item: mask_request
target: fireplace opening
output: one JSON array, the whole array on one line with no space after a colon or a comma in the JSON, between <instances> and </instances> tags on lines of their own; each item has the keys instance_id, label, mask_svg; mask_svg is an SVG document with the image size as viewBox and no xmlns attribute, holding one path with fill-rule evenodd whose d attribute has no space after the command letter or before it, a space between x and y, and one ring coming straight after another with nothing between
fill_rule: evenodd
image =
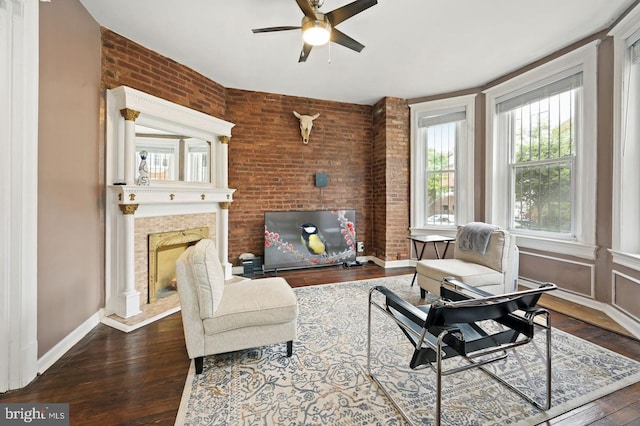
<instances>
[{"instance_id":1,"label":"fireplace opening","mask_svg":"<svg viewBox=\"0 0 640 426\"><path fill-rule=\"evenodd\" d=\"M148 235L149 258L148 289L148 303L153 303L177 293L177 288L175 268L178 257L190 246L195 244L202 239L208 238L209 234L209 229L205 227L203 228L197 228L151 234Z\"/></svg>"}]
</instances>

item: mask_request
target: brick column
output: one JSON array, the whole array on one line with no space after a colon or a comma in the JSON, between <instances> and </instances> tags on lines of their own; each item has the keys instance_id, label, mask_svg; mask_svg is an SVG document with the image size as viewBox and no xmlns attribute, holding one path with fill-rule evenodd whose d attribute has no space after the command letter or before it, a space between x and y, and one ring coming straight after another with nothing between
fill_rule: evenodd
<instances>
[{"instance_id":1,"label":"brick column","mask_svg":"<svg viewBox=\"0 0 640 426\"><path fill-rule=\"evenodd\" d=\"M409 133L409 109L405 100L387 97L375 104L373 110L373 147L372 151L373 185L373 237L374 255L380 259L386 261L405 260L409 258L409 244L407 238L409 231L410 202L409 197Z\"/></svg>"}]
</instances>

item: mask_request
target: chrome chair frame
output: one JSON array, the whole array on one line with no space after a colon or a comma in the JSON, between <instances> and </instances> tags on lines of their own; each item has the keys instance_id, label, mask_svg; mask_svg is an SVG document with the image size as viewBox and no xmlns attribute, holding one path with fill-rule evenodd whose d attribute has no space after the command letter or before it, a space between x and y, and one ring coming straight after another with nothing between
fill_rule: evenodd
<instances>
[{"instance_id":1,"label":"chrome chair frame","mask_svg":"<svg viewBox=\"0 0 640 426\"><path fill-rule=\"evenodd\" d=\"M384 286L377 286L371 289L369 295L367 349L367 371L369 375L407 422L413 424L407 414L371 371L372 307L376 308L395 322L414 345L414 354L409 366L415 370L428 366L436 373L436 424L441 425L441 415L442 377L473 368L479 368L541 410L548 410L551 406L551 327L549 314L546 309L535 307L542 293L557 289L556 284L546 283L536 288L499 295L493 295L451 278L445 278L441 284L441 299L429 305L417 307L410 304ZM546 330L546 353L545 358L546 380L546 395L542 404L496 375L483 366L506 358L512 349L532 342L536 329ZM454 357L463 357L469 364L443 370L443 360ZM490 320L500 325L497 332L487 332L476 323ZM374 298L376 292L385 296L385 304L380 304Z\"/></svg>"}]
</instances>

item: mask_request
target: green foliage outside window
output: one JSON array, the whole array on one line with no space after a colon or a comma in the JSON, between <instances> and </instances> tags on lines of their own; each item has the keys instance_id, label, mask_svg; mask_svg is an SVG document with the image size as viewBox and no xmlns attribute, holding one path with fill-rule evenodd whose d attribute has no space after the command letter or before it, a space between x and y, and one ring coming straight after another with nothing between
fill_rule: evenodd
<instances>
[{"instance_id":1,"label":"green foliage outside window","mask_svg":"<svg viewBox=\"0 0 640 426\"><path fill-rule=\"evenodd\" d=\"M439 151L433 148L428 148L427 169L427 188L429 204L428 208L429 216L427 222L431 224L443 224L450 225L455 222L453 212L455 204L454 187L455 187L453 165L451 164L453 157L453 153Z\"/></svg>"},{"instance_id":2,"label":"green foliage outside window","mask_svg":"<svg viewBox=\"0 0 640 426\"><path fill-rule=\"evenodd\" d=\"M515 227L518 228L566 233L571 232L572 214L572 183L573 161L575 154L575 135L571 120L567 120L558 127L551 128L547 123L533 127L525 134L521 131L516 136L514 163Z\"/></svg>"},{"instance_id":3,"label":"green foliage outside window","mask_svg":"<svg viewBox=\"0 0 640 426\"><path fill-rule=\"evenodd\" d=\"M446 152L439 152L432 148L428 148L428 180L427 185L429 198L434 199L444 192L448 192L448 179L443 179L443 174L448 174L447 170L449 169L449 160L450 154Z\"/></svg>"}]
</instances>

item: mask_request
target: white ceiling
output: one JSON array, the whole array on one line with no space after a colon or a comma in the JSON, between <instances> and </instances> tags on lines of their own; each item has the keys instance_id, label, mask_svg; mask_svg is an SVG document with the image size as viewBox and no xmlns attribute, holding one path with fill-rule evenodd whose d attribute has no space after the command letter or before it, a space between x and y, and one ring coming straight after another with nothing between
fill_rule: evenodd
<instances>
[{"instance_id":1,"label":"white ceiling","mask_svg":"<svg viewBox=\"0 0 640 426\"><path fill-rule=\"evenodd\" d=\"M478 87L611 25L636 0L379 0L377 5L340 24L336 27L366 46L360 54L336 44L314 48L306 63L297 63L302 44L299 30L253 34L250 29L286 25L299 26L303 15L294 0L80 0L100 25L191 68L226 87L370 105L385 96L409 99ZM353 0L326 0L321 9L325 13L347 4Z\"/></svg>"}]
</instances>

